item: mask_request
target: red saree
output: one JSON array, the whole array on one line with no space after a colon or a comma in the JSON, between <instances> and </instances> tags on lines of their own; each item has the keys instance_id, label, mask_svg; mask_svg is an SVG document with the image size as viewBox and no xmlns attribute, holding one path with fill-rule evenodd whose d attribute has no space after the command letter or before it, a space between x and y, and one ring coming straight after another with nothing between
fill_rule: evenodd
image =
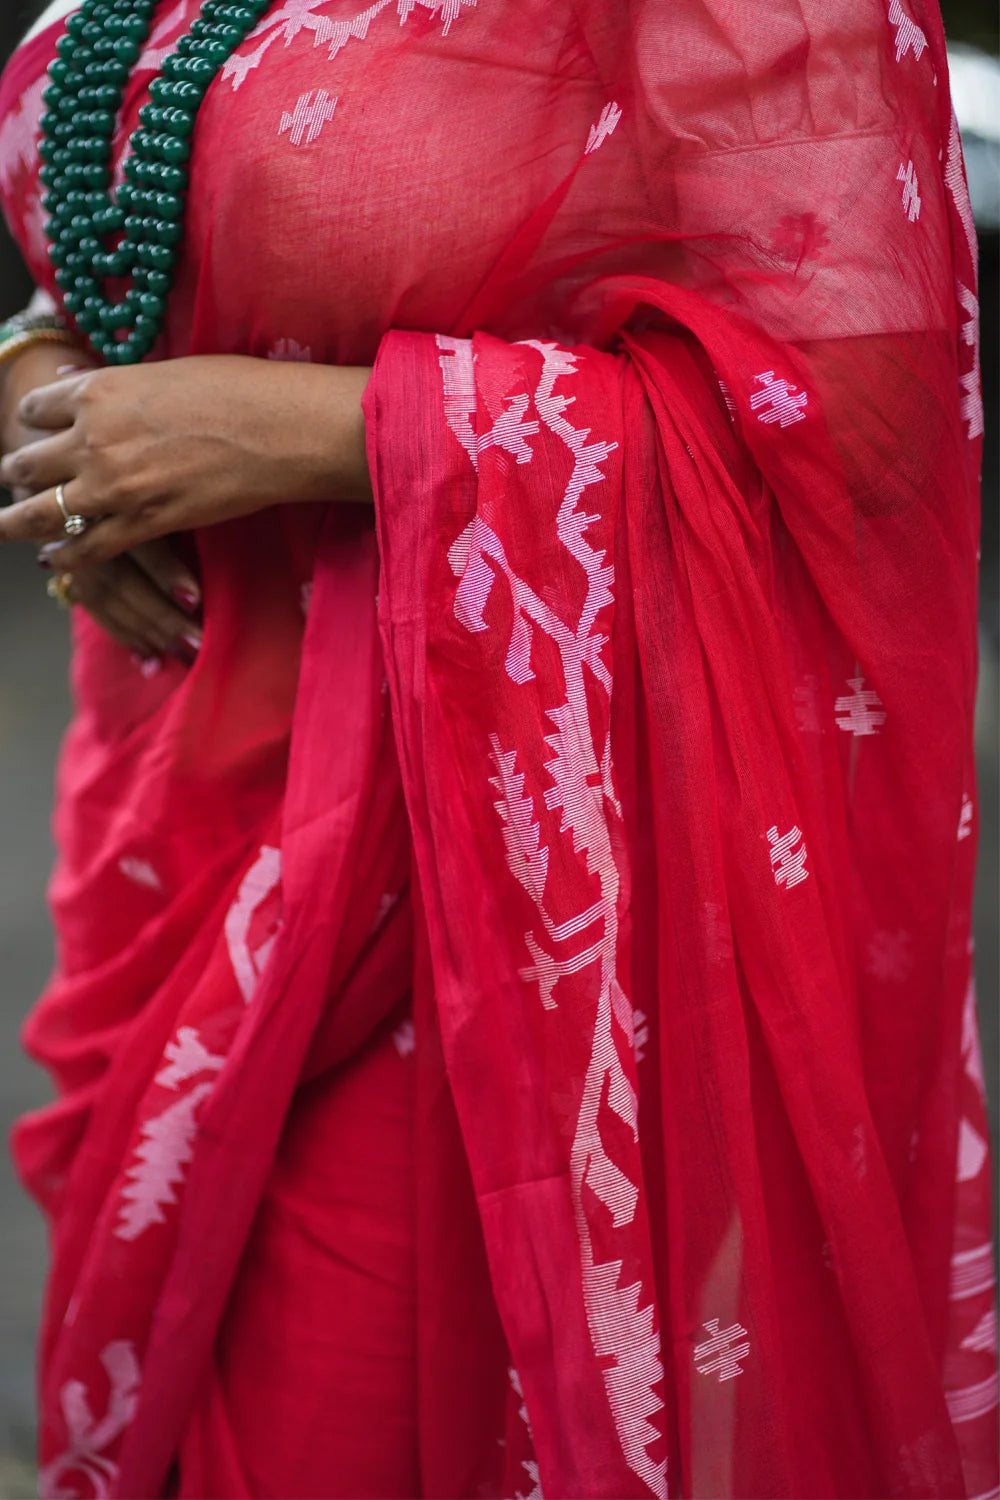
<instances>
[{"instance_id":1,"label":"red saree","mask_svg":"<svg viewBox=\"0 0 1000 1500\"><path fill-rule=\"evenodd\" d=\"M227 1348L251 1348L270 1293L259 1250L305 1097L336 1096L348 1061L394 1032L413 1067L415 1399L420 1494L439 1496L996 1496L997 1383L986 1131L969 960L975 817L972 739L979 436L975 247L938 17L928 0L814 0L757 7L665 0L287 0L274 6L213 88L198 122L184 262L160 356L213 352L375 364L366 404L376 510L276 511L198 534L207 634L198 665L147 680L85 620L76 622L76 716L59 771L58 974L26 1027L29 1048L56 1076L59 1100L18 1128L16 1158L52 1222L53 1264L42 1339L43 1492L49 1496L259 1494ZM0 93L0 187L34 273L47 286L33 148L42 80L58 25L16 55ZM158 59L197 7L167 0L125 106L130 128ZM287 1387L315 1381L316 1367L273 1369L261 1358L253 1377L302 1447ZM344 1148L333 1122L306 1133L304 1175ZM312 1303L304 1270L292 1312L335 1326L347 1309ZM315 1467L280 1493L341 1495L336 1476Z\"/></svg>"}]
</instances>

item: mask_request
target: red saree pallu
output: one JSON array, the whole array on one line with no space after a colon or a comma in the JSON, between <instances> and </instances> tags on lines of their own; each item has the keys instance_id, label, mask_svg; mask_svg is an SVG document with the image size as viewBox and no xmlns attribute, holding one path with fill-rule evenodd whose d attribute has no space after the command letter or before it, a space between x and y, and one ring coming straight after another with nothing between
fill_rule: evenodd
<instances>
[{"instance_id":1,"label":"red saree pallu","mask_svg":"<svg viewBox=\"0 0 1000 1500\"><path fill-rule=\"evenodd\" d=\"M25 1033L59 1095L14 1135L20 1172L51 1218L53 1258L41 1340L42 1494L53 1496L913 1497L1000 1496L989 1155L969 955L976 824L973 754L979 405L975 246L938 12L927 0L829 0L755 8L660 0L291 0L273 5L215 82L197 119L183 261L157 358L220 352L374 366L364 405L376 514L340 505L281 508L197 534L206 637L197 665L147 678L85 618L75 623L76 714L60 763L53 900L60 964ZM58 21L16 53L0 90L0 189L37 282L52 291L38 196L36 126ZM198 8L165 2L124 104L118 156L157 68Z\"/></svg>"}]
</instances>

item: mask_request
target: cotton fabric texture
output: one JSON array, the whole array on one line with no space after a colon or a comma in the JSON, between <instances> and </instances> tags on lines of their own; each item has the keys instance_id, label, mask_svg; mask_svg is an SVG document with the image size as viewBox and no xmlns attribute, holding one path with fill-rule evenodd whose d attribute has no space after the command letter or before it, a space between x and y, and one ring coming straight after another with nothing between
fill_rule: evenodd
<instances>
[{"instance_id":1,"label":"cotton fabric texture","mask_svg":"<svg viewBox=\"0 0 1000 1500\"><path fill-rule=\"evenodd\" d=\"M51 1222L53 1254L40 1357L44 1495L996 1497L997 1406L987 1138L969 960L976 820L972 746L979 441L975 246L938 12L928 0L775 0L766 7L662 0L288 0L274 5L213 86L197 122L183 264L158 358L208 352L375 365L365 404L377 521L357 507L279 508L193 537L205 587L205 644L196 666L147 678L83 616L75 619L75 717L61 761L56 819L58 970L25 1029L59 1096L17 1129L16 1161ZM40 285L52 291L37 184L37 119L58 22L14 56L0 94L0 175L8 216ZM126 99L118 157L157 66L198 7L165 0ZM386 1354L365 1430L330 1439L315 1391L353 1403L370 1377L351 1355ZM381 1440L393 1459L378 1480L353 1467ZM368 1200L351 1162L386 1175Z\"/></svg>"}]
</instances>

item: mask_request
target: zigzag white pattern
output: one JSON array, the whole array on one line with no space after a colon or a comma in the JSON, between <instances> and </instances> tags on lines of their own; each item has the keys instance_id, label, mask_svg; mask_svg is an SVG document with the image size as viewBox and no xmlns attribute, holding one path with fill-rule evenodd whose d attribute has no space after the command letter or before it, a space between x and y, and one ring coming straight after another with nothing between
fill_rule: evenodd
<instances>
[{"instance_id":1,"label":"zigzag white pattern","mask_svg":"<svg viewBox=\"0 0 1000 1500\"><path fill-rule=\"evenodd\" d=\"M659 1436L651 1419L662 1409L663 1364L653 1304L640 1305L643 1289L638 1281L621 1286L622 1261L596 1262L584 1188L602 1201L617 1228L634 1221L639 1189L607 1153L597 1120L605 1099L637 1139L637 1098L614 1039L616 1025L634 1049L633 1010L617 979L619 878L607 819L613 778L609 746L597 761L584 668L610 698L612 679L602 654L608 638L594 628L599 613L613 602L614 571L604 549L592 547L586 534L599 518L580 507L585 488L606 482L601 466L617 445L590 441L590 429L574 427L565 415L575 398L554 392L557 380L576 373L578 356L553 344L527 341L543 358L534 404L544 426L571 451L574 466L555 519L558 539L583 570L588 589L576 628L569 626L514 572L493 529L478 515L449 550L449 562L460 580L453 609L468 630L486 630L485 607L498 574L506 578L515 608L506 668L514 683L531 678L531 630L540 627L558 647L567 701L548 712L553 731L543 737L552 754L545 764L552 783L543 796L547 809L561 811L560 833L568 833L590 876L597 876L599 892L591 906L557 925L543 906L549 856L513 750L504 750L496 736L490 738L505 845L512 873L534 902L550 940L559 944L593 926L596 934L586 947L565 958L555 958L530 931L525 937L533 962L520 976L538 984L542 1005L554 1009L559 980L598 964L599 984L591 1052L569 1159L586 1310L595 1355L605 1364L602 1377L626 1464L656 1496L666 1495L666 1465L651 1459L647 1448ZM474 463L481 449L469 441L477 402L470 347L448 350L461 361L461 378L449 382L444 360L446 417Z\"/></svg>"}]
</instances>

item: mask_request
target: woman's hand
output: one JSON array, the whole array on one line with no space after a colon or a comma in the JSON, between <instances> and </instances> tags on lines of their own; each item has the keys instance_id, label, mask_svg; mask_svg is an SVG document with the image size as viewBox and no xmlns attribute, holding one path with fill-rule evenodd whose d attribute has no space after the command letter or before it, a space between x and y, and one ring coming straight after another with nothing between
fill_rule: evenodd
<instances>
[{"instance_id":1,"label":"woman's hand","mask_svg":"<svg viewBox=\"0 0 1000 1500\"><path fill-rule=\"evenodd\" d=\"M31 392L20 402L20 421L49 435L6 456L0 469L0 482L31 495L0 513L0 542L23 540L48 543L42 554L62 572L104 562L153 539L247 514L278 503L323 500L371 500L360 402L369 370L276 362L236 356L198 356L133 367L92 370ZM94 523L81 537L66 540L55 488L62 483L66 509Z\"/></svg>"},{"instance_id":2,"label":"woman's hand","mask_svg":"<svg viewBox=\"0 0 1000 1500\"><path fill-rule=\"evenodd\" d=\"M148 672L155 671L165 654L191 661L200 645L200 589L196 578L177 554L171 541L161 540L138 547L133 552L77 571L67 589L67 600L84 608L101 627L140 658ZM60 379L96 368L82 350L41 342L21 353L4 368L0 385L0 448L9 455L46 438L46 432L26 426L20 416L24 397L37 388L50 386ZM26 488L14 488L15 502L29 498Z\"/></svg>"}]
</instances>

